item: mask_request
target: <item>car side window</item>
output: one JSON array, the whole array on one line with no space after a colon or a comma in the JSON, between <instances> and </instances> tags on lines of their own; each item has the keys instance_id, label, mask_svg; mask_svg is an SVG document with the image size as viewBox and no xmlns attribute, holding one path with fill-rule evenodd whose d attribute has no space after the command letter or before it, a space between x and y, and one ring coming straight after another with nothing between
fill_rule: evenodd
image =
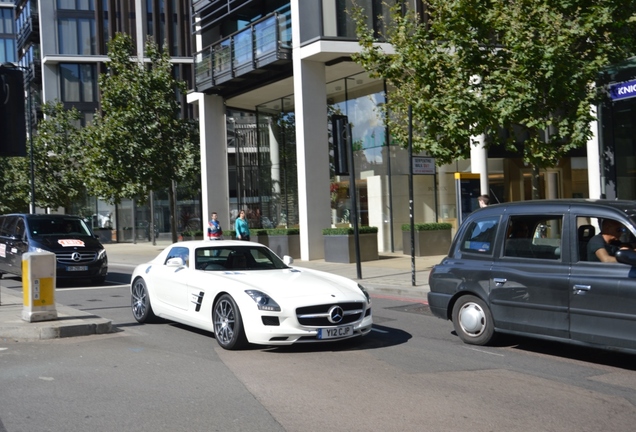
<instances>
[{"instance_id":1,"label":"car side window","mask_svg":"<svg viewBox=\"0 0 636 432\"><path fill-rule=\"evenodd\" d=\"M494 243L498 226L499 226L499 217L490 217L474 220L465 231L460 244L460 250L464 252L478 253L486 255L492 255L494 248Z\"/></svg>"},{"instance_id":2,"label":"car side window","mask_svg":"<svg viewBox=\"0 0 636 432\"><path fill-rule=\"evenodd\" d=\"M632 232L619 220L608 218L601 218L592 216L578 215L576 219L576 227L577 225L576 235L578 250L578 261L587 261L598 262L599 260L595 256L595 252L605 243L604 239L599 238L604 221L613 221L618 225L620 234L614 239L608 242L608 251L612 250L612 247L617 250L621 247L626 247L632 249L636 246L636 238ZM613 255L614 251L609 254Z\"/></svg>"},{"instance_id":3,"label":"car side window","mask_svg":"<svg viewBox=\"0 0 636 432\"><path fill-rule=\"evenodd\" d=\"M175 246L169 252L164 263L166 265L167 261L173 258L181 258L187 267L189 263L189 250L187 247Z\"/></svg>"},{"instance_id":4,"label":"car side window","mask_svg":"<svg viewBox=\"0 0 636 432\"><path fill-rule=\"evenodd\" d=\"M538 259L548 259L557 260L561 258L562 222L562 217L535 215L522 215L518 216L511 216L508 221L503 256L508 257Z\"/></svg>"}]
</instances>

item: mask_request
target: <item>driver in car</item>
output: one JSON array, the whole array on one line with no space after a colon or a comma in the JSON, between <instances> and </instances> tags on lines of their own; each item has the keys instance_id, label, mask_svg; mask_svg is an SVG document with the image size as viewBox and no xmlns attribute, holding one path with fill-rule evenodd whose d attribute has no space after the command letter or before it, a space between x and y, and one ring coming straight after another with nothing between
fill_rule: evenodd
<instances>
[{"instance_id":1,"label":"driver in car","mask_svg":"<svg viewBox=\"0 0 636 432\"><path fill-rule=\"evenodd\" d=\"M590 239L587 246L587 255L588 261L592 262L617 263L615 256L616 252L621 249L632 249L622 244L620 239L621 235L627 231L625 227L618 221L610 219L604 219L602 225L601 232Z\"/></svg>"}]
</instances>

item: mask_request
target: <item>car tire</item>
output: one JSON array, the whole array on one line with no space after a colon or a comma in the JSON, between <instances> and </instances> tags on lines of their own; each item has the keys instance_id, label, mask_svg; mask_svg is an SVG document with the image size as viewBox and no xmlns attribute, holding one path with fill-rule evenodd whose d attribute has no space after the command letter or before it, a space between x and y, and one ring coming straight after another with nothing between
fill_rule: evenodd
<instances>
[{"instance_id":1,"label":"car tire","mask_svg":"<svg viewBox=\"0 0 636 432\"><path fill-rule=\"evenodd\" d=\"M452 315L452 319L455 330L460 339L467 344L480 345L487 345L494 339L494 324L491 312L485 302L476 296L470 295L464 295L457 300L453 308Z\"/></svg>"},{"instance_id":2,"label":"car tire","mask_svg":"<svg viewBox=\"0 0 636 432\"><path fill-rule=\"evenodd\" d=\"M223 294L217 301L214 306L213 313L213 321L215 337L219 345L223 348L229 350L241 349L247 345L247 341L244 330L240 311L233 298L227 294Z\"/></svg>"},{"instance_id":3,"label":"car tire","mask_svg":"<svg viewBox=\"0 0 636 432\"><path fill-rule=\"evenodd\" d=\"M155 321L156 317L152 309L148 293L147 287L144 280L142 278L138 278L133 281L131 293L131 305L132 313L137 322L143 323Z\"/></svg>"}]
</instances>

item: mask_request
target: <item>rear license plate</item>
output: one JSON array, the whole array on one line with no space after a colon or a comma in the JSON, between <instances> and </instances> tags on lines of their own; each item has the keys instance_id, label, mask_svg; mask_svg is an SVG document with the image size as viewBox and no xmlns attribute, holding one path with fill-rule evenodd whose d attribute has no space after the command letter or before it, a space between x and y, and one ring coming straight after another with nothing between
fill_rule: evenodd
<instances>
[{"instance_id":1,"label":"rear license plate","mask_svg":"<svg viewBox=\"0 0 636 432\"><path fill-rule=\"evenodd\" d=\"M353 335L353 326L343 326L341 327L332 328L324 329L318 329L317 339L328 339L345 337Z\"/></svg>"},{"instance_id":2,"label":"rear license plate","mask_svg":"<svg viewBox=\"0 0 636 432\"><path fill-rule=\"evenodd\" d=\"M87 271L89 267L85 266L68 266L67 265L66 270L70 272L83 271Z\"/></svg>"}]
</instances>

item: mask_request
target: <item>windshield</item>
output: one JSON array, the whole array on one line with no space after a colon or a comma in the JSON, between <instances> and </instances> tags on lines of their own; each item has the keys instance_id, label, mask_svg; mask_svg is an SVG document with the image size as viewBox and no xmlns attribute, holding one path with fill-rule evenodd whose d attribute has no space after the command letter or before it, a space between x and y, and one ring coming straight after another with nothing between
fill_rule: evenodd
<instances>
[{"instance_id":1,"label":"windshield","mask_svg":"<svg viewBox=\"0 0 636 432\"><path fill-rule=\"evenodd\" d=\"M28 223L30 232L33 237L42 236L70 236L74 237L81 236L92 236L91 232L83 220L76 218L55 218L53 219L29 219Z\"/></svg>"},{"instance_id":2,"label":"windshield","mask_svg":"<svg viewBox=\"0 0 636 432\"><path fill-rule=\"evenodd\" d=\"M199 270L211 271L258 270L264 270L283 269L288 268L281 259L268 249L263 247L253 246L226 246L224 247L208 247L196 249L195 256L195 268Z\"/></svg>"}]
</instances>

